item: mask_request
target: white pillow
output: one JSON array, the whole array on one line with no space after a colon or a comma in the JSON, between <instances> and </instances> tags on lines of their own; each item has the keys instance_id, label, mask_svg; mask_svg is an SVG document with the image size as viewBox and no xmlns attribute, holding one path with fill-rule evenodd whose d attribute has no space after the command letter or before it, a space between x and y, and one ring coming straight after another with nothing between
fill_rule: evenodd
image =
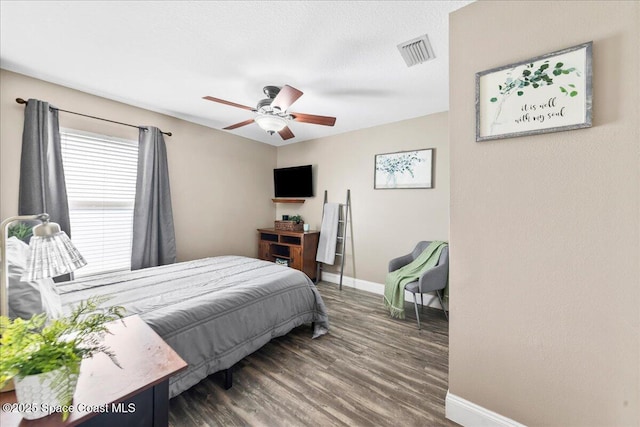
<instances>
[{"instance_id":1,"label":"white pillow","mask_svg":"<svg viewBox=\"0 0 640 427\"><path fill-rule=\"evenodd\" d=\"M31 281L21 280L27 266L30 251L27 244L15 237L7 239L7 249L6 253L8 264L8 291L9 313L10 318L20 317L28 320L32 315L45 312L51 318L60 317L62 310L60 298L52 278Z\"/></svg>"}]
</instances>

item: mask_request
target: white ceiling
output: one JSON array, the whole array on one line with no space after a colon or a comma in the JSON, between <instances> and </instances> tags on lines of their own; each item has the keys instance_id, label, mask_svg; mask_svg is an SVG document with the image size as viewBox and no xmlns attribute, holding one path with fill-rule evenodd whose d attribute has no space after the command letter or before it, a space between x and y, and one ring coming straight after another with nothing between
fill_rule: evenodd
<instances>
[{"instance_id":1,"label":"white ceiling","mask_svg":"<svg viewBox=\"0 0 640 427\"><path fill-rule=\"evenodd\" d=\"M338 117L334 127L294 122L288 126L296 136L285 143L294 143L448 110L448 13L465 5L470 1L34 1L2 1L0 5L0 66L6 69L218 129L255 117L255 113L201 99L207 95L254 107L263 97L262 86L289 84L305 93L290 109L297 112ZM427 33L437 58L408 69L396 45ZM276 146L285 144L278 135L269 136L254 123L228 132Z\"/></svg>"}]
</instances>

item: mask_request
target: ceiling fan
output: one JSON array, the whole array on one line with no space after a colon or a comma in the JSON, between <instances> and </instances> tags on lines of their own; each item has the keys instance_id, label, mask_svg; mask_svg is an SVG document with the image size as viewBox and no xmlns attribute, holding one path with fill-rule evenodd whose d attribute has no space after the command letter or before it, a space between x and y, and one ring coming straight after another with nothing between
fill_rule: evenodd
<instances>
[{"instance_id":1,"label":"ceiling fan","mask_svg":"<svg viewBox=\"0 0 640 427\"><path fill-rule=\"evenodd\" d=\"M209 96L202 97L204 99L247 110L257 113L255 118L243 121L223 128L225 130L232 130L255 122L264 130L271 135L277 132L284 141L294 137L294 135L287 125L290 120L299 122L330 126L335 124L336 118L332 117L290 112L286 110L298 99L304 94L304 93L288 85L282 87L274 86L264 86L263 91L267 98L260 100L255 108Z\"/></svg>"}]
</instances>

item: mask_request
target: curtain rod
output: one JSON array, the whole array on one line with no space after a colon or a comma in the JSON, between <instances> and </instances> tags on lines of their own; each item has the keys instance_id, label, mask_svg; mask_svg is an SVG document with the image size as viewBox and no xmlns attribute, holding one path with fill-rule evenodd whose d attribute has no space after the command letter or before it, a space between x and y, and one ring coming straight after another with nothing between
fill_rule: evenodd
<instances>
[{"instance_id":1,"label":"curtain rod","mask_svg":"<svg viewBox=\"0 0 640 427\"><path fill-rule=\"evenodd\" d=\"M65 110L50 106L50 108L55 109L62 112L73 114L81 116L95 119L113 123L140 129L147 129L142 127L121 122L115 121L94 116L84 114ZM29 102L21 98L16 98L16 102L19 104L25 104L25 105ZM168 136L172 136L172 132L164 132L160 132Z\"/></svg>"}]
</instances>

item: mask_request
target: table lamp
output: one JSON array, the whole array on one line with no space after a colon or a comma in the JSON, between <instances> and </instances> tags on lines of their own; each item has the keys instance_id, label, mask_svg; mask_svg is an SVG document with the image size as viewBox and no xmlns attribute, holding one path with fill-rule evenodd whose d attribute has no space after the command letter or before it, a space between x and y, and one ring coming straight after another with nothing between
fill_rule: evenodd
<instances>
[{"instance_id":1,"label":"table lamp","mask_svg":"<svg viewBox=\"0 0 640 427\"><path fill-rule=\"evenodd\" d=\"M37 220L42 222L33 228L33 235L30 241L30 253L28 265L23 278L30 281L46 278L55 277L69 273L85 265L86 261L73 244L70 239L57 223L49 222L49 215L45 213L37 215L16 216L8 218L0 223L0 254L2 261L2 270L0 274L0 315L8 316L9 312L8 289L8 264L6 254L6 244L8 237L8 226L13 222L23 220Z\"/></svg>"}]
</instances>

